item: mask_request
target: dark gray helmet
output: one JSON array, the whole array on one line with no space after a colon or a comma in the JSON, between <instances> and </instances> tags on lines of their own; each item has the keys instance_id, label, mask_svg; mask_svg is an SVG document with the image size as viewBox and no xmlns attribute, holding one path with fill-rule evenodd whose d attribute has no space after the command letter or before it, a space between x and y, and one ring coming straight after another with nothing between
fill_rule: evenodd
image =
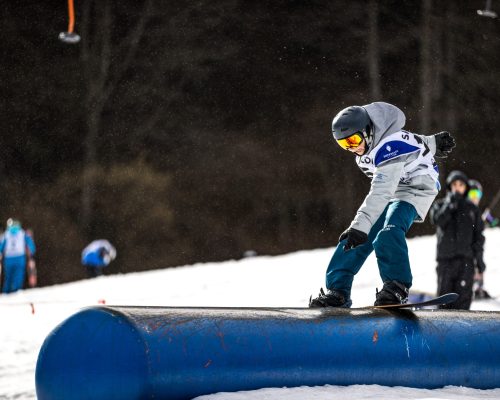
<instances>
[{"instance_id":1,"label":"dark gray helmet","mask_svg":"<svg viewBox=\"0 0 500 400\"><path fill-rule=\"evenodd\" d=\"M339 112L334 118L332 122L332 132L335 139L337 140L346 138L357 132L361 132L365 131L368 136L370 135L370 127L371 121L365 108L358 106L350 106Z\"/></svg>"}]
</instances>

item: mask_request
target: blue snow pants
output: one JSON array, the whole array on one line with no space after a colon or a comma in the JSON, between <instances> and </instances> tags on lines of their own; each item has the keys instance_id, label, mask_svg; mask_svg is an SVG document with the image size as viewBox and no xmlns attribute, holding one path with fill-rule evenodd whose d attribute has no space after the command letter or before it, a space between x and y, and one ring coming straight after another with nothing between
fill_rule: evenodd
<instances>
[{"instance_id":1,"label":"blue snow pants","mask_svg":"<svg viewBox=\"0 0 500 400\"><path fill-rule=\"evenodd\" d=\"M372 227L369 233L367 242L347 251L343 250L346 240L340 241L327 268L326 277L326 287L344 292L346 298L350 299L351 289L354 277L358 272L369 255L374 249L376 256L380 275L383 282L395 280L410 288L412 283L412 278L406 241L406 234L417 216L416 208L408 202L400 201L395 201L388 204L383 213Z\"/></svg>"},{"instance_id":2,"label":"blue snow pants","mask_svg":"<svg viewBox=\"0 0 500 400\"><path fill-rule=\"evenodd\" d=\"M2 271L3 279L2 293L9 293L14 292L23 288L26 274L26 257L24 256L8 257L4 258L2 263L3 265Z\"/></svg>"}]
</instances>

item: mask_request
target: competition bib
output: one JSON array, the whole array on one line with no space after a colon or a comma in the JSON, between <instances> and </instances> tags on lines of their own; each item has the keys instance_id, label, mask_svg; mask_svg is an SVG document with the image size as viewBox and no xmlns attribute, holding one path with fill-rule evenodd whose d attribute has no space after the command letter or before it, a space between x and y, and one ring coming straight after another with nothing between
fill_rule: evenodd
<instances>
[{"instance_id":1,"label":"competition bib","mask_svg":"<svg viewBox=\"0 0 500 400\"><path fill-rule=\"evenodd\" d=\"M386 137L365 155L357 157L357 163L361 170L371 179L376 168L386 163L411 154L415 154L415 158L405 164L400 181L403 184L408 182L414 177L420 175L430 175L439 185L438 176L438 168L431 151L422 138L410 132L404 131L400 131Z\"/></svg>"},{"instance_id":2,"label":"competition bib","mask_svg":"<svg viewBox=\"0 0 500 400\"><path fill-rule=\"evenodd\" d=\"M5 234L5 246L4 253L5 257L14 257L21 256L25 255L25 245L26 247L25 238L25 234L23 231L19 231L13 234L12 232L8 231Z\"/></svg>"}]
</instances>

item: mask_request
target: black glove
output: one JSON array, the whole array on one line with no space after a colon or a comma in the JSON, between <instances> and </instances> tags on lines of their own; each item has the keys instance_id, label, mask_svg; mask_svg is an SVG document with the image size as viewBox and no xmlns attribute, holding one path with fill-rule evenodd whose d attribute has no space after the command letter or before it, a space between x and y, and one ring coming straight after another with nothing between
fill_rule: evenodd
<instances>
[{"instance_id":1,"label":"black glove","mask_svg":"<svg viewBox=\"0 0 500 400\"><path fill-rule=\"evenodd\" d=\"M339 238L339 242L347 238L347 243L343 246L345 251L352 249L366 242L368 238L367 234L361 231L351 228L349 228L341 234Z\"/></svg>"},{"instance_id":2,"label":"black glove","mask_svg":"<svg viewBox=\"0 0 500 400\"><path fill-rule=\"evenodd\" d=\"M436 145L436 151L435 156L441 158L446 158L450 154L452 150L456 145L455 140L451 134L447 130L433 135L435 139Z\"/></svg>"},{"instance_id":3,"label":"black glove","mask_svg":"<svg viewBox=\"0 0 500 400\"><path fill-rule=\"evenodd\" d=\"M449 192L447 196L448 206L449 209L453 211L457 210L458 208L462 208L462 204L465 200L464 196L458 193Z\"/></svg>"}]
</instances>

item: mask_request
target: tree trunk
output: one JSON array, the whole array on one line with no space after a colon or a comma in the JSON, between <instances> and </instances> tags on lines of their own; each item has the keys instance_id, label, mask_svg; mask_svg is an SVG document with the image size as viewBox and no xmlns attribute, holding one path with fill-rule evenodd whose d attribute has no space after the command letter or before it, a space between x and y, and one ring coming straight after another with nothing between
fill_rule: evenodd
<instances>
[{"instance_id":1,"label":"tree trunk","mask_svg":"<svg viewBox=\"0 0 500 400\"><path fill-rule=\"evenodd\" d=\"M97 21L98 27L98 35L91 35L89 27L92 16L92 1L88 0L85 5L84 12L83 40L81 54L85 88L85 105L87 132L84 141L84 152L82 182L81 215L80 225L87 236L92 234L92 213L95 195L95 185L93 172L98 164L98 140L101 127L102 112L107 99L105 91L106 82L109 72L111 53L110 47L111 7L110 1L104 0L104 11Z\"/></svg>"},{"instance_id":2,"label":"tree trunk","mask_svg":"<svg viewBox=\"0 0 500 400\"><path fill-rule=\"evenodd\" d=\"M432 8L432 0L423 0L422 5L422 25L421 48L420 54L421 54L420 66L421 76L421 100L420 133L428 134L430 129L432 93L432 71L431 66L432 36L431 14Z\"/></svg>"},{"instance_id":3,"label":"tree trunk","mask_svg":"<svg viewBox=\"0 0 500 400\"><path fill-rule=\"evenodd\" d=\"M98 134L101 121L100 120L100 112L92 109L87 117L87 134L85 138L84 149L85 149L82 179L81 217L80 223L84 233L89 236L92 232L92 212L95 196L95 191L94 172L98 164L97 150Z\"/></svg>"},{"instance_id":4,"label":"tree trunk","mask_svg":"<svg viewBox=\"0 0 500 400\"><path fill-rule=\"evenodd\" d=\"M447 16L446 20L448 21L446 33L446 53L445 72L446 90L444 94L445 98L445 103L447 108L445 116L446 120L446 129L454 132L457 126L456 101L456 91L454 86L456 71L456 39L455 26L454 26L456 17L455 6L454 4L447 4Z\"/></svg>"},{"instance_id":5,"label":"tree trunk","mask_svg":"<svg viewBox=\"0 0 500 400\"><path fill-rule=\"evenodd\" d=\"M129 34L117 42L112 42L112 28L113 24L112 3L108 0L103 0L96 2L89 0L84 3L83 16L81 27L82 38L81 49L81 61L84 79L86 123L87 131L84 143L83 172L81 202L81 216L80 225L87 236L91 235L93 228L93 208L95 200L95 170L99 163L98 152L99 144L99 135L102 128L102 115L105 107L117 85L133 61L137 51L139 43L143 35L146 22L151 13L152 5L152 0L146 1L142 12L135 27L130 30ZM120 63L112 65L113 54L115 59L120 59ZM91 22L96 25L91 33L90 26ZM92 13L93 7L100 9Z\"/></svg>"},{"instance_id":6,"label":"tree trunk","mask_svg":"<svg viewBox=\"0 0 500 400\"><path fill-rule=\"evenodd\" d=\"M380 71L379 42L378 21L379 7L378 0L370 0L368 7L368 23L369 27L368 31L368 62L370 85L370 92L372 101L377 101L381 100L381 86Z\"/></svg>"}]
</instances>

